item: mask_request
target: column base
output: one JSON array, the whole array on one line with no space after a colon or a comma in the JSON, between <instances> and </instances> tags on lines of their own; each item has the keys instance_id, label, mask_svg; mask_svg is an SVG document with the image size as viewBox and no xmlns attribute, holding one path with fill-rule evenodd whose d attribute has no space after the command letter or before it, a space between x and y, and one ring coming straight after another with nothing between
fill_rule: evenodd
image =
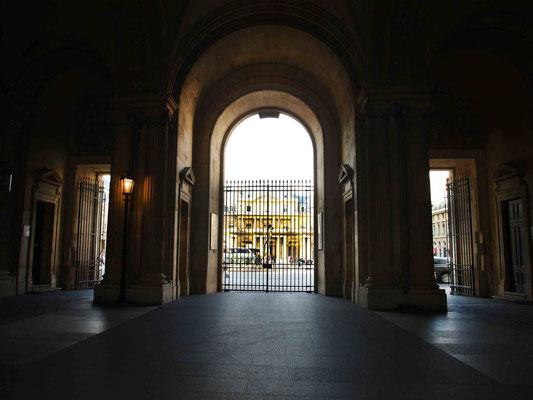
<instances>
[{"instance_id":1,"label":"column base","mask_svg":"<svg viewBox=\"0 0 533 400\"><path fill-rule=\"evenodd\" d=\"M353 296L353 287L352 282L348 282L345 280L343 288L343 298L346 299L351 299Z\"/></svg>"},{"instance_id":2,"label":"column base","mask_svg":"<svg viewBox=\"0 0 533 400\"><path fill-rule=\"evenodd\" d=\"M120 283L113 281L106 281L105 277L103 282L95 286L94 291L93 304L108 304L115 303L118 301L120 293Z\"/></svg>"},{"instance_id":3,"label":"column base","mask_svg":"<svg viewBox=\"0 0 533 400\"><path fill-rule=\"evenodd\" d=\"M12 296L16 294L16 281L15 277L11 275L9 271L5 270L0 270L0 297L7 296Z\"/></svg>"},{"instance_id":4,"label":"column base","mask_svg":"<svg viewBox=\"0 0 533 400\"><path fill-rule=\"evenodd\" d=\"M173 301L175 292L175 286L171 283L152 283L154 282L146 283L141 282L134 285L130 288L126 290L126 298L128 302L141 305L161 305Z\"/></svg>"},{"instance_id":5,"label":"column base","mask_svg":"<svg viewBox=\"0 0 533 400\"><path fill-rule=\"evenodd\" d=\"M412 290L408 293L404 293L403 289L383 288L377 288L360 286L354 290L354 303L371 310L392 310L403 307L414 308L420 310L442 312L447 312L447 300L445 290L439 289L420 289Z\"/></svg>"},{"instance_id":6,"label":"column base","mask_svg":"<svg viewBox=\"0 0 533 400\"><path fill-rule=\"evenodd\" d=\"M189 296L190 294L189 286L189 282L188 278L184 284L181 284L180 282L180 297L185 296Z\"/></svg>"},{"instance_id":7,"label":"column base","mask_svg":"<svg viewBox=\"0 0 533 400\"><path fill-rule=\"evenodd\" d=\"M181 286L179 282L179 281L174 285L172 285L172 299L174 300L178 300L181 296Z\"/></svg>"}]
</instances>

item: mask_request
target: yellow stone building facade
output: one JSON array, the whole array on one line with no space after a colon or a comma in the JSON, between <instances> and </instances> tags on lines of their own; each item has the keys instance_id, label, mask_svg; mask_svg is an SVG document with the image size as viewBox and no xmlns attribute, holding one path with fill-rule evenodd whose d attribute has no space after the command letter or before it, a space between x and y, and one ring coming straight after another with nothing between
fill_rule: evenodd
<instances>
[{"instance_id":1,"label":"yellow stone building facade","mask_svg":"<svg viewBox=\"0 0 533 400\"><path fill-rule=\"evenodd\" d=\"M280 263L294 263L297 259L314 260L314 232L313 209L311 199L306 196L299 197L295 194L291 195L286 194L282 196L241 194L233 198L225 205L224 222L224 237L223 244L226 252L239 248L250 248L264 260L270 255L273 262Z\"/></svg>"}]
</instances>

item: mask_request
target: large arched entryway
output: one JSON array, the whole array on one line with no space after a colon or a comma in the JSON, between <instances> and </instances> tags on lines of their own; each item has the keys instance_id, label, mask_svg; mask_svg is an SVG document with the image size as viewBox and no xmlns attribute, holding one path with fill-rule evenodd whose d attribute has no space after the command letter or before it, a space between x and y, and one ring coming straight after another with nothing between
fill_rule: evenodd
<instances>
[{"instance_id":1,"label":"large arched entryway","mask_svg":"<svg viewBox=\"0 0 533 400\"><path fill-rule=\"evenodd\" d=\"M255 113L276 110L295 117L304 125L312 138L315 156L314 161L315 168L314 179L316 183L315 208L316 215L329 215L322 222L325 235L329 232L329 241L324 240L323 245L317 247L314 259L316 271L316 287L319 292L325 293L329 282L329 290L339 290L338 283L341 268L342 250L339 230L334 228L341 223L341 216L334 207L339 200L340 193L336 179L338 160L338 142L335 134L336 130L330 125L322 124L314 111L300 99L282 90L259 90L238 97L219 112L212 113L216 119L209 130L209 124L205 131L199 130L209 138L210 152L206 153L198 149L193 166L197 178L195 190L192 220L198 225L192 230L192 252L199 264L191 263L191 291L196 291L207 275L207 291L222 290L221 267L223 257L223 239L221 234L216 246L209 242L213 222L218 224L218 232L223 232L223 218L218 217L224 214L224 177L222 173L224 148L226 141L234 127L247 116ZM205 246L208 250L206 259L201 260L200 246ZM317 217L313 216L313 224L318 224ZM206 110L205 115L209 115L215 110ZM326 133L331 136L328 141L324 140ZM202 219L206 220L203 226L198 224ZM208 268L204 271L200 270L203 265ZM208 197L201 193L209 193ZM209 174L203 175L204 170ZM206 239L202 245L202 238Z\"/></svg>"},{"instance_id":2,"label":"large arched entryway","mask_svg":"<svg viewBox=\"0 0 533 400\"><path fill-rule=\"evenodd\" d=\"M314 148L311 138L304 125L293 118L271 109L247 117L236 126L224 141L222 174L224 182L223 186L222 232L222 257L220 267L222 291L236 291L315 292L315 253L316 233L321 234L321 230L316 231L314 184Z\"/></svg>"},{"instance_id":3,"label":"large arched entryway","mask_svg":"<svg viewBox=\"0 0 533 400\"><path fill-rule=\"evenodd\" d=\"M194 62L184 78L177 74L175 84L179 85L178 118L178 170L191 165L196 178L191 206L191 248L189 288L191 293L209 293L222 289L220 266L223 258L223 246L221 234L223 230L223 177L221 173L224 141L231 130L245 117L258 112L275 110L294 117L304 125L312 137L315 153L315 213L321 216L323 246L317 247L314 261L316 270L316 291L325 295L342 296L345 286L351 288L346 292L349 298L353 280L353 268L346 275L343 263L342 216L341 189L338 182L339 165L349 163L355 168L355 147L352 139L355 126L355 105L354 94L357 84L350 79L353 75L336 53L316 36L288 26L257 25L239 29L210 44ZM216 245L211 241L212 224L218 225L219 240ZM232 59L230 53L238 55Z\"/></svg>"}]
</instances>

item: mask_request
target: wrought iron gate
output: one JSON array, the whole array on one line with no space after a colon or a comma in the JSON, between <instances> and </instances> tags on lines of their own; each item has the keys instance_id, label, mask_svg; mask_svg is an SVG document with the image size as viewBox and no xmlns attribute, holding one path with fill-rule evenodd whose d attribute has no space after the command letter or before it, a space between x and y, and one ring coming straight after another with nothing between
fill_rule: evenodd
<instances>
[{"instance_id":1,"label":"wrought iron gate","mask_svg":"<svg viewBox=\"0 0 533 400\"><path fill-rule=\"evenodd\" d=\"M450 286L452 294L465 295L473 296L475 292L473 245L471 210L470 185L469 178L464 175L460 175L450 179L447 184L448 235L450 268L451 272L450 277Z\"/></svg>"},{"instance_id":2,"label":"wrought iron gate","mask_svg":"<svg viewBox=\"0 0 533 400\"><path fill-rule=\"evenodd\" d=\"M299 291L310 292L314 291L315 274L314 245L314 188L312 182L307 180L253 180L249 181L227 181L224 190L224 220L222 270L222 290L253 291Z\"/></svg>"},{"instance_id":3,"label":"wrought iron gate","mask_svg":"<svg viewBox=\"0 0 533 400\"><path fill-rule=\"evenodd\" d=\"M78 199L75 262L76 269L75 284L76 289L90 288L102 280L105 266L105 249L107 218L107 204L108 200L107 191L102 182L87 179L78 183Z\"/></svg>"}]
</instances>

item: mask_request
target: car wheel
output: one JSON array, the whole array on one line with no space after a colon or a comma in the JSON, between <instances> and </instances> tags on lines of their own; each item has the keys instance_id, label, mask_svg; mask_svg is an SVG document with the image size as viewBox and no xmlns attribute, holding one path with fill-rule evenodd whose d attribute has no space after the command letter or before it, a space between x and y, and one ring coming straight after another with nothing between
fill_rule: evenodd
<instances>
[{"instance_id":1,"label":"car wheel","mask_svg":"<svg viewBox=\"0 0 533 400\"><path fill-rule=\"evenodd\" d=\"M441 274L439 281L446 284L450 283L450 274L447 272L445 272Z\"/></svg>"}]
</instances>

